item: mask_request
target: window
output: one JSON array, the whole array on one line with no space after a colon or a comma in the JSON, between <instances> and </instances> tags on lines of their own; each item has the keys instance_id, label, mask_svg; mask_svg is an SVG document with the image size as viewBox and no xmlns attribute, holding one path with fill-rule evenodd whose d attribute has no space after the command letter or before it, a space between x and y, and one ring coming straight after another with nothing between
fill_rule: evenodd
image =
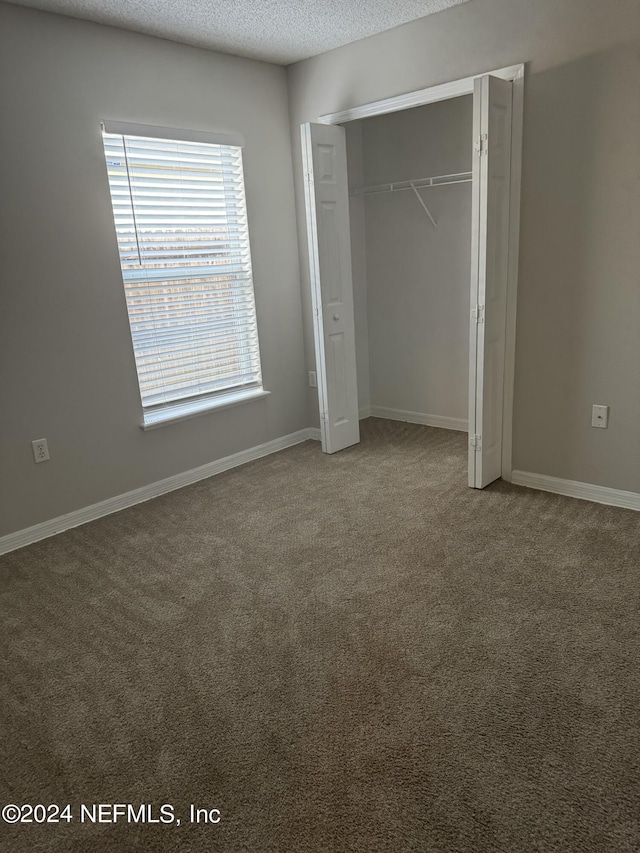
<instances>
[{"instance_id":1,"label":"window","mask_svg":"<svg viewBox=\"0 0 640 853\"><path fill-rule=\"evenodd\" d=\"M156 129L108 123L103 124L103 140L115 225L144 418L146 426L191 415L208 408L262 395L262 385L240 145L211 141L203 134L163 130L162 136L152 133Z\"/></svg>"}]
</instances>

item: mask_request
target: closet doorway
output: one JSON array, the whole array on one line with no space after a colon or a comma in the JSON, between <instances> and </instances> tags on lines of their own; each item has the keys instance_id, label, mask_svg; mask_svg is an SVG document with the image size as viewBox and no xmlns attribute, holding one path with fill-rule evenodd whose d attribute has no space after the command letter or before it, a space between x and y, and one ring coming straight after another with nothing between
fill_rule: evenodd
<instances>
[{"instance_id":1,"label":"closet doorway","mask_svg":"<svg viewBox=\"0 0 640 853\"><path fill-rule=\"evenodd\" d=\"M470 487L482 488L499 477L510 477L522 124L523 65L501 70L350 109L301 126L310 271L322 444L323 452L333 453L359 442L358 380L364 398L369 376L358 375L356 349L363 349L362 304L357 338L355 305L369 289L376 304L370 344L376 348L371 354L373 404L371 414L469 431L468 471ZM401 269L395 277L393 259L385 258L384 240L393 240L397 267L412 266L399 244L404 244L414 264L426 261L425 282L436 281L440 292L430 293L434 315L427 317L423 293L412 309L411 302L417 296L415 267L404 294ZM424 142L393 132L392 114L448 100L430 113L428 131L424 115L401 115L399 125L423 134ZM424 238L434 249L430 258L420 246L410 250L410 230L415 231L417 213ZM391 210L405 211L409 202L415 204L411 229L390 218ZM424 336L430 335L430 359L424 359L424 339L413 361L409 341L419 339L421 322ZM367 204L369 257L364 260L364 238L360 239L362 204ZM460 293L460 263L467 265L467 291ZM440 382L435 348L438 337L443 343ZM366 133L357 125L373 116L385 116L385 121L365 123ZM393 311L396 298L406 300L403 311ZM441 413L428 411L429 405L451 409ZM347 167L347 131L348 126L351 169ZM393 401L392 406L376 405L376 398ZM416 400L426 393L432 403ZM351 235L354 243L354 262L352 267ZM365 265L370 279L363 283ZM411 174L398 174L404 166ZM451 277L451 293L445 290Z\"/></svg>"}]
</instances>

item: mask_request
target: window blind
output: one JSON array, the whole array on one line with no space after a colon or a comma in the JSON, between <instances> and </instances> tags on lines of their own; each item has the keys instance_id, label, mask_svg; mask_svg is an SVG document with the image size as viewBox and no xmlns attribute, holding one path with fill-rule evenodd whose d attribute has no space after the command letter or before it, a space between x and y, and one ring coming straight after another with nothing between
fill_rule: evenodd
<instances>
[{"instance_id":1,"label":"window blind","mask_svg":"<svg viewBox=\"0 0 640 853\"><path fill-rule=\"evenodd\" d=\"M242 148L234 146L102 132L123 279L143 409L148 411L237 390L262 386L242 165Z\"/></svg>"}]
</instances>

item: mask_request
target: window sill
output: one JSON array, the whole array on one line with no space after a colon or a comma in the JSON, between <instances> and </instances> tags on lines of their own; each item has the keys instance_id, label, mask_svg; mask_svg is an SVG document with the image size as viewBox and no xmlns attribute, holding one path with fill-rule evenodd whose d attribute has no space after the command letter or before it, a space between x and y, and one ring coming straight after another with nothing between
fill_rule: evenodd
<instances>
[{"instance_id":1,"label":"window sill","mask_svg":"<svg viewBox=\"0 0 640 853\"><path fill-rule=\"evenodd\" d=\"M140 425L143 430L147 431L192 418L215 411L231 407L266 397L271 393L264 389L253 388L246 391L238 391L199 401L192 401L183 405L176 405L163 410L157 410L144 416L144 422Z\"/></svg>"}]
</instances>

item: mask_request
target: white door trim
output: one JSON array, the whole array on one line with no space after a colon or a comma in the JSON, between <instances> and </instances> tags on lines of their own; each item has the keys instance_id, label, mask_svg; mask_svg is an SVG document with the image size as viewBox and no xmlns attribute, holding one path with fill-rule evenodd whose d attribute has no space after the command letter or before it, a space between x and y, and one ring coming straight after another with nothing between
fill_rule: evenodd
<instances>
[{"instance_id":1,"label":"white door trim","mask_svg":"<svg viewBox=\"0 0 640 853\"><path fill-rule=\"evenodd\" d=\"M524 82L525 64L521 63L504 68L484 71L469 77L364 104L338 112L319 116L316 122L328 124L339 124L349 121L390 113L473 93L475 79L487 74L513 81L510 202L509 223L509 265L507 289L507 312L503 395L502 478L511 482L512 474L513 411L515 362L516 318L518 275L523 127Z\"/></svg>"},{"instance_id":2,"label":"white door trim","mask_svg":"<svg viewBox=\"0 0 640 853\"><path fill-rule=\"evenodd\" d=\"M512 81L524 77L524 64L519 64L500 69L484 71L475 75L447 83L371 102L335 113L327 114L318 117L317 122L328 124L341 124L345 122L399 111L473 93L475 79L489 74L493 76Z\"/></svg>"}]
</instances>

